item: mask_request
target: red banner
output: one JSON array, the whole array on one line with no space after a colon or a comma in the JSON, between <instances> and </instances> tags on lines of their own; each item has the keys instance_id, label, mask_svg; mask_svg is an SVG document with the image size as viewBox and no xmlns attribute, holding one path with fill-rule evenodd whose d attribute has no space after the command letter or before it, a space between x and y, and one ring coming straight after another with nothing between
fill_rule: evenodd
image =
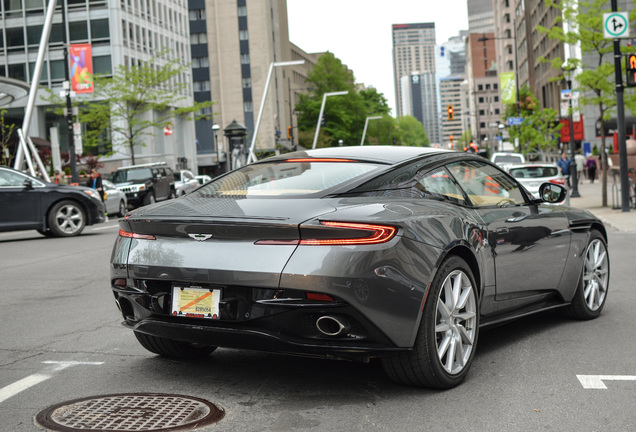
<instances>
[{"instance_id":1,"label":"red banner","mask_svg":"<svg viewBox=\"0 0 636 432\"><path fill-rule=\"evenodd\" d=\"M560 143L570 143L570 127L568 119L561 119L560 122L563 126L560 131L561 137ZM574 141L580 141L584 140L584 127L583 118L581 115L581 120L578 122L574 122Z\"/></svg>"},{"instance_id":2,"label":"red banner","mask_svg":"<svg viewBox=\"0 0 636 432\"><path fill-rule=\"evenodd\" d=\"M92 53L91 44L71 44L69 49L70 63L71 91L78 93L93 93L93 74Z\"/></svg>"}]
</instances>

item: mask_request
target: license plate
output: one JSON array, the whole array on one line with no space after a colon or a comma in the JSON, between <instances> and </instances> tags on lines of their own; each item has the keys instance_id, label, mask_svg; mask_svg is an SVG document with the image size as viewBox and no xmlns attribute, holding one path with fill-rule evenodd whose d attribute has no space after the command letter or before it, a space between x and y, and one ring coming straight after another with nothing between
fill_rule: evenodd
<instances>
[{"instance_id":1,"label":"license plate","mask_svg":"<svg viewBox=\"0 0 636 432\"><path fill-rule=\"evenodd\" d=\"M173 286L172 291L172 315L178 317L212 319L219 319L219 305L221 289L209 289L201 287L185 287Z\"/></svg>"}]
</instances>

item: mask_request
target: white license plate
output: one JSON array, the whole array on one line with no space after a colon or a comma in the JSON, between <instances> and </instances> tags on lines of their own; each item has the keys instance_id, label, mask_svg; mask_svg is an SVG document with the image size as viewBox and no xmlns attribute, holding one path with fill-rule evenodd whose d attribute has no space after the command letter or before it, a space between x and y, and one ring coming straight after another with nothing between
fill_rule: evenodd
<instances>
[{"instance_id":1,"label":"white license plate","mask_svg":"<svg viewBox=\"0 0 636 432\"><path fill-rule=\"evenodd\" d=\"M217 289L208 289L200 287L183 287L173 286L172 291L172 315L178 317L212 319L219 319L219 303L221 294L221 290Z\"/></svg>"}]
</instances>

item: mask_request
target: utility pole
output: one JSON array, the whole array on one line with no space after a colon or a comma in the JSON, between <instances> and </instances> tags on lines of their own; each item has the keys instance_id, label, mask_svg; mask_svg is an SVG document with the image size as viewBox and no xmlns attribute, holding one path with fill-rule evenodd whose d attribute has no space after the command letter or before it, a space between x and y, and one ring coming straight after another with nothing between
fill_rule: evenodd
<instances>
[{"instance_id":1,"label":"utility pole","mask_svg":"<svg viewBox=\"0 0 636 432\"><path fill-rule=\"evenodd\" d=\"M620 38L614 38L613 42L615 69L616 92L617 100L617 121L619 148L619 157L620 167L622 212L629 212L629 186L626 143L626 136L624 114L624 102L623 91L624 89L622 80ZM612 12L617 12L617 0L611 0L611 8ZM609 156L604 153L606 159Z\"/></svg>"},{"instance_id":2,"label":"utility pole","mask_svg":"<svg viewBox=\"0 0 636 432\"><path fill-rule=\"evenodd\" d=\"M66 94L66 107L65 114L67 126L69 152L71 175L72 183L79 183L79 177L77 172L75 148L74 138L73 117L71 97L71 86L69 60L69 51L70 39L66 19L66 0L62 0L61 5L63 32L64 30L65 40L63 52L64 56L65 77L68 88L65 88Z\"/></svg>"}]
</instances>

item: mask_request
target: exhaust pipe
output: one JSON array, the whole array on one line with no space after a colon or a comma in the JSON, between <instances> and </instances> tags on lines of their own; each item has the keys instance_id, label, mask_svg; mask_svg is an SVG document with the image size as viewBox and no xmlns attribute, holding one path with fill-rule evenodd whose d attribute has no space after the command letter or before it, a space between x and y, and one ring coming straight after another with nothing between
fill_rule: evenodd
<instances>
[{"instance_id":1,"label":"exhaust pipe","mask_svg":"<svg viewBox=\"0 0 636 432\"><path fill-rule=\"evenodd\" d=\"M317 329L324 335L333 337L342 335L346 334L350 331L351 327L349 323L345 318L337 316L323 316L317 319L316 324Z\"/></svg>"}]
</instances>

